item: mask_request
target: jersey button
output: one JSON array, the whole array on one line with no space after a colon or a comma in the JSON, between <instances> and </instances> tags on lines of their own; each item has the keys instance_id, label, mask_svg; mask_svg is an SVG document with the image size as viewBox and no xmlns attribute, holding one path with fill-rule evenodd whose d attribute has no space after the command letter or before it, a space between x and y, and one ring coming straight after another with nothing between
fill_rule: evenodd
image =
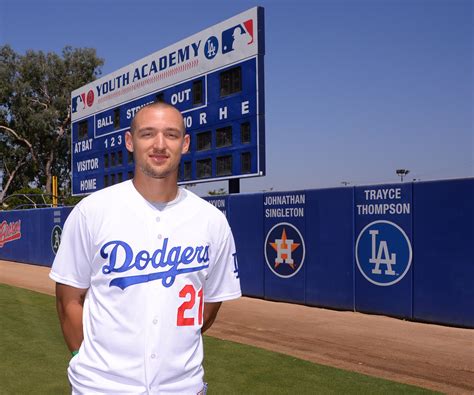
<instances>
[{"instance_id":1,"label":"jersey button","mask_svg":"<svg viewBox=\"0 0 474 395\"><path fill-rule=\"evenodd\" d=\"M156 222L160 222L160 217L156 217Z\"/></svg>"},{"instance_id":2,"label":"jersey button","mask_svg":"<svg viewBox=\"0 0 474 395\"><path fill-rule=\"evenodd\" d=\"M151 358L154 359L156 358L156 356L153 352L153 354L151 354Z\"/></svg>"},{"instance_id":3,"label":"jersey button","mask_svg":"<svg viewBox=\"0 0 474 395\"><path fill-rule=\"evenodd\" d=\"M153 321L153 324L157 325L156 324L158 323L158 319L154 318L156 319L153 319L152 323Z\"/></svg>"},{"instance_id":4,"label":"jersey button","mask_svg":"<svg viewBox=\"0 0 474 395\"><path fill-rule=\"evenodd\" d=\"M160 234L158 234L157 238L160 239L162 239L163 236Z\"/></svg>"}]
</instances>

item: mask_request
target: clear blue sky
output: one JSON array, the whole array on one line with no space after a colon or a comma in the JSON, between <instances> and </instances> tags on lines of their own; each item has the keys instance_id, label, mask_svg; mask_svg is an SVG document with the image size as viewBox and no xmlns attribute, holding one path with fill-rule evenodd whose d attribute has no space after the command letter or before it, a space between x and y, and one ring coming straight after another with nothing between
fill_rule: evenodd
<instances>
[{"instance_id":1,"label":"clear blue sky","mask_svg":"<svg viewBox=\"0 0 474 395\"><path fill-rule=\"evenodd\" d=\"M8 43L21 54L28 49L59 52L66 45L77 47L94 47L105 62L102 72L106 74L256 5L265 7L266 37L265 74L266 100L267 176L241 181L241 191L286 190L340 186L342 180L357 185L400 181L394 170L400 168L410 169L409 179L431 180L474 176L473 99L473 0L391 0L235 1L209 0L193 1L109 0L52 1L0 0L0 44ZM226 186L226 182L198 186L197 192Z\"/></svg>"}]
</instances>

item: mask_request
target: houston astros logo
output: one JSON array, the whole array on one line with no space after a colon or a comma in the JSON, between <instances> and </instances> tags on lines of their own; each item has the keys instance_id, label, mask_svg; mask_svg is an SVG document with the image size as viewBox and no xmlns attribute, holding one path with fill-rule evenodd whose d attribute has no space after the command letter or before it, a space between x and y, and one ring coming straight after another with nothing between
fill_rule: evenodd
<instances>
[{"instance_id":1,"label":"houston astros logo","mask_svg":"<svg viewBox=\"0 0 474 395\"><path fill-rule=\"evenodd\" d=\"M412 259L412 250L410 241L404 230L393 222L382 220L378 220L367 225L360 233L356 242L356 259L357 265L362 275L370 282L376 285L383 286L389 286L397 283L402 280L410 268Z\"/></svg>"},{"instance_id":2,"label":"houston astros logo","mask_svg":"<svg viewBox=\"0 0 474 395\"><path fill-rule=\"evenodd\" d=\"M305 254L305 249L304 240L298 229L294 225L284 222L273 226L267 234L264 248L266 263L272 272L279 277L285 278L289 278L297 274L303 265Z\"/></svg>"}]
</instances>

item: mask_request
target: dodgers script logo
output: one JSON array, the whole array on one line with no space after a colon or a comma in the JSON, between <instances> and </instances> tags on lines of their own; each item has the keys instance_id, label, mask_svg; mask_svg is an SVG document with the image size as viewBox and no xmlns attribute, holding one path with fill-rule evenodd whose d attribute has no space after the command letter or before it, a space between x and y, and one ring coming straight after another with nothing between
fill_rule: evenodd
<instances>
[{"instance_id":1,"label":"dodgers script logo","mask_svg":"<svg viewBox=\"0 0 474 395\"><path fill-rule=\"evenodd\" d=\"M222 52L223 54L246 47L254 42L253 20L251 19L244 22L222 32Z\"/></svg>"},{"instance_id":2,"label":"dodgers script logo","mask_svg":"<svg viewBox=\"0 0 474 395\"><path fill-rule=\"evenodd\" d=\"M282 222L272 227L267 234L264 247L266 263L272 272L279 277L284 278L290 278L297 274L303 265L305 257L305 246L303 237L297 228L290 223Z\"/></svg>"},{"instance_id":3,"label":"dodgers script logo","mask_svg":"<svg viewBox=\"0 0 474 395\"><path fill-rule=\"evenodd\" d=\"M412 260L412 249L410 241L404 230L393 222L382 220L378 220L367 225L360 233L356 242L356 259L357 265L362 275L370 282L376 285L383 286L389 286L397 283L402 280L410 268Z\"/></svg>"},{"instance_id":4,"label":"dodgers script logo","mask_svg":"<svg viewBox=\"0 0 474 395\"><path fill-rule=\"evenodd\" d=\"M209 246L183 247L179 246L173 247L168 250L168 238L164 238L162 247L151 253L145 250L142 250L136 253L128 243L118 240L110 241L103 245L100 251L101 258L109 260L102 268L102 273L107 275L113 273L124 273L135 269L134 272L143 270L150 266L158 270L148 274L119 277L112 279L108 286L115 286L124 289L132 285L157 280L162 280L163 286L168 287L172 286L175 280L176 276L187 273L199 271L209 267Z\"/></svg>"}]
</instances>

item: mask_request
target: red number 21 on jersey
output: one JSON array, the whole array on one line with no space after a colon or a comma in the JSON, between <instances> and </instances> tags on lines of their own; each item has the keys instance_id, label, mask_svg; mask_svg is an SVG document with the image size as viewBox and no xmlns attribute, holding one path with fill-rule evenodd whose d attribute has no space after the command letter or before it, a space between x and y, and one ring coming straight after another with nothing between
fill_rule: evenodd
<instances>
[{"instance_id":1,"label":"red number 21 on jersey","mask_svg":"<svg viewBox=\"0 0 474 395\"><path fill-rule=\"evenodd\" d=\"M193 310L196 302L196 291L193 285L189 284L183 287L179 293L179 298L186 298L187 300L182 303L179 307L177 313L177 326L195 326L195 317L186 316L186 310ZM202 325L203 321L203 289L201 288L197 293L199 301L198 310L198 325Z\"/></svg>"}]
</instances>

